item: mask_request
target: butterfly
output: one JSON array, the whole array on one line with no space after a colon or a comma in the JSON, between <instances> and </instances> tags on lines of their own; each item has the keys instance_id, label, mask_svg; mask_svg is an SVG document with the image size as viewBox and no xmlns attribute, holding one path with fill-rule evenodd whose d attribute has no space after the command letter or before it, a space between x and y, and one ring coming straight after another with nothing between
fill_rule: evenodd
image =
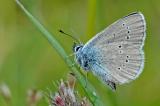
<instances>
[{"instance_id":1,"label":"butterfly","mask_svg":"<svg viewBox=\"0 0 160 106\"><path fill-rule=\"evenodd\" d=\"M136 79L141 73L143 71L144 65L144 55L143 48L146 35L146 23L143 14L140 12L134 12L118 20L109 26L99 33L97 34L84 45L82 44L83 43L74 45L73 47L75 58L75 60L79 65L82 69L88 72L90 71L113 90L116 90L116 85L119 84L124 84Z\"/></svg>"}]
</instances>

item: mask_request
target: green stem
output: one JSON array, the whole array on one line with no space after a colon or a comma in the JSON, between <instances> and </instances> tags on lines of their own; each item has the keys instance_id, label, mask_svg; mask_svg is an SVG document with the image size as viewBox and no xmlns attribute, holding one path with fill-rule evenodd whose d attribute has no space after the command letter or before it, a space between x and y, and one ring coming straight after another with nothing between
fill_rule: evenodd
<instances>
[{"instance_id":1,"label":"green stem","mask_svg":"<svg viewBox=\"0 0 160 106\"><path fill-rule=\"evenodd\" d=\"M75 73L78 80L80 84L83 88L85 92L89 98L93 105L97 106L101 106L102 104L101 100L99 98L96 94L96 90L94 88L88 81L86 82L84 75L80 73L80 69L79 71L78 68L76 66L70 67L71 66L73 62L69 59L67 54L63 48L58 41L54 38L53 33L52 35L49 31L48 32L46 28L45 30L45 27L33 16L32 15L21 3L19 0L16 0L16 2L28 17L30 20L43 35L44 39L45 37L51 45L65 61L69 68L71 68L71 70ZM87 82L87 86L86 88L86 84Z\"/></svg>"}]
</instances>

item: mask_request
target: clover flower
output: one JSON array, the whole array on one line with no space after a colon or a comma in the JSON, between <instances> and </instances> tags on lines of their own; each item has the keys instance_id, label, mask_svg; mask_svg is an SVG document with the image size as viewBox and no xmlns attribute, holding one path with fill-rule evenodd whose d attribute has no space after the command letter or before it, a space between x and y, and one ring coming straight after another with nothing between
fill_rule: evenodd
<instances>
[{"instance_id":1,"label":"clover flower","mask_svg":"<svg viewBox=\"0 0 160 106\"><path fill-rule=\"evenodd\" d=\"M81 98L78 93L79 92L75 91L74 86L75 88L76 79L74 74L72 73L71 72L68 76L68 77L67 81L60 80L60 82L58 86L58 91L54 93L51 93L49 94L50 98L49 96L50 100L49 100L50 102L50 106L91 106L91 104L86 97Z\"/></svg>"}]
</instances>

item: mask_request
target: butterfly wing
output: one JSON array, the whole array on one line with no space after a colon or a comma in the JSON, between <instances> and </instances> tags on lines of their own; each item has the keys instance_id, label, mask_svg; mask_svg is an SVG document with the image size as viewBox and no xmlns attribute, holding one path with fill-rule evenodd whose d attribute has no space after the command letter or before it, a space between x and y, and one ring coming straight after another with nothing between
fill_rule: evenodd
<instances>
[{"instance_id":1,"label":"butterfly wing","mask_svg":"<svg viewBox=\"0 0 160 106\"><path fill-rule=\"evenodd\" d=\"M143 14L139 12L136 12L122 18L117 21L99 33L89 41L86 44L82 49L87 53L90 47L91 48L97 50L98 54L97 62L93 65L91 66L94 73L104 80L109 80L116 83L117 84L121 84L126 83L137 78L139 76L143 69L144 63L144 58L143 47L146 34L145 35L146 27L146 23Z\"/></svg>"}]
</instances>

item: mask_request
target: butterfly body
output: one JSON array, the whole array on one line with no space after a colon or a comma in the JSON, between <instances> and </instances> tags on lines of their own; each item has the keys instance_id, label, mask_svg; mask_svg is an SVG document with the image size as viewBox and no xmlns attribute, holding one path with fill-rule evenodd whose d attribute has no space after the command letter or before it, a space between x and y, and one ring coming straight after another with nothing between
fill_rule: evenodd
<instances>
[{"instance_id":1,"label":"butterfly body","mask_svg":"<svg viewBox=\"0 0 160 106\"><path fill-rule=\"evenodd\" d=\"M75 58L76 62L80 65L83 70L87 71L91 71L96 75L101 76L102 79L100 80L102 80L113 89L116 89L116 86L114 82L116 82L116 79L113 83L112 79L113 81L113 78L111 78L111 74L110 76L108 71L103 69L104 68L99 67L101 61L102 61L98 52L98 50L90 48L86 49L86 51L84 50L83 49L84 46L81 46L80 49L78 45L77 47L79 48L77 52L75 50ZM98 63L98 67L97 65Z\"/></svg>"},{"instance_id":2,"label":"butterfly body","mask_svg":"<svg viewBox=\"0 0 160 106\"><path fill-rule=\"evenodd\" d=\"M98 53L94 51L96 50L91 50L86 49L84 52L83 47L85 46L82 46L76 51L75 52L76 56L75 54L75 59L80 66L86 71L91 71L92 70L91 67L93 65L95 61L97 61L96 57L98 56L94 56ZM88 52L85 51L87 50Z\"/></svg>"},{"instance_id":3,"label":"butterfly body","mask_svg":"<svg viewBox=\"0 0 160 106\"><path fill-rule=\"evenodd\" d=\"M80 44L81 45L74 46L75 59L78 64L86 71L90 71L100 78L104 83L108 85L114 90L116 89L116 84L122 84L127 83L135 79L139 76L143 69L144 65L144 60L143 45L144 45L146 25L144 17L142 13L138 12L137 13L133 13L120 19L99 33L90 40L84 45Z\"/></svg>"}]
</instances>

